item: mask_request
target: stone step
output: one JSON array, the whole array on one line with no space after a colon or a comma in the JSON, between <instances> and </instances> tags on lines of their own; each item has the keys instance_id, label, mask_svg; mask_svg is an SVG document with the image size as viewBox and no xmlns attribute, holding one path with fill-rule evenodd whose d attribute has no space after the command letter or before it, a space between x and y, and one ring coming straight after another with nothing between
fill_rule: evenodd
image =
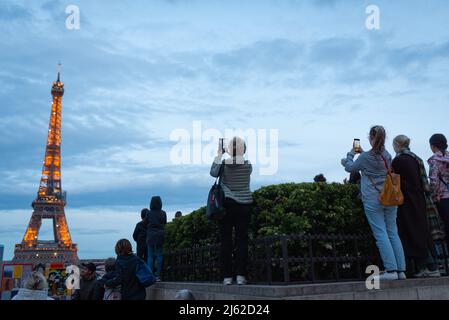
<instances>
[{"instance_id":1,"label":"stone step","mask_svg":"<svg viewBox=\"0 0 449 320\"><path fill-rule=\"evenodd\" d=\"M226 286L216 283L178 283L166 282L158 283L148 289L148 299L157 300L169 300L173 299L178 291L184 289L188 289L193 292L197 300L315 300L319 299L330 300L382 300L386 299L399 300L405 299L409 300L432 299L449 299L449 277L426 279L413 279L398 281L382 282L379 290L368 290L363 281L313 284L292 285L284 286L275 285L271 286L267 285Z\"/></svg>"}]
</instances>

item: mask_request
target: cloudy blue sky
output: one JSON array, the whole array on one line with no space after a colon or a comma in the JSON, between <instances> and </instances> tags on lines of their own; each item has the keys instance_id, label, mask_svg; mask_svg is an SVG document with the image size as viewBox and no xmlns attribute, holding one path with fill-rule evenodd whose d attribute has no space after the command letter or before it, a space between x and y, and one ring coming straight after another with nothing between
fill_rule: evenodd
<instances>
[{"instance_id":1,"label":"cloudy blue sky","mask_svg":"<svg viewBox=\"0 0 449 320\"><path fill-rule=\"evenodd\" d=\"M105 226L111 240L133 228L134 212L147 205L150 195L161 194L170 213L179 208L186 212L203 204L212 180L208 174L210 164L173 165L169 156L174 144L169 135L178 128L192 132L193 121L201 121L204 129L277 129L279 133L279 169L275 175L261 176L256 160L252 184L253 189L271 183L312 180L315 174L323 172L330 181L342 181L346 176L339 163L357 136L365 147L369 126L382 123L388 131L389 146L394 135L404 133L412 137L414 150L426 159L429 155L427 139L434 132L447 133L447 106L449 102L449 31L447 20L449 9L445 0L419 1L307 0L201 0L99 1L0 1L0 176L0 243L6 243L9 248L20 239L31 213L30 204L36 194L43 157L51 100L50 87L56 76L56 64L61 61L66 92L63 101L63 187L67 190L69 202L67 212L74 239L82 239L81 217L120 224L122 232ZM65 9L70 3L79 6L81 15L80 30L67 30ZM366 30L366 8L370 3L380 7L381 30ZM121 211L129 215L126 226L117 219ZM80 249L84 256L104 255L89 249Z\"/></svg>"}]
</instances>

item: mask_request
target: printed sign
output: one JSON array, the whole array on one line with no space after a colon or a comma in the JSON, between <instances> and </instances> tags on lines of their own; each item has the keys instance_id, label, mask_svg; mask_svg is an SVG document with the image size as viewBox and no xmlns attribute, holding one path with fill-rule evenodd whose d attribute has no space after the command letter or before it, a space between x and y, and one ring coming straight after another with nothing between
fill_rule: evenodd
<instances>
[{"instance_id":1,"label":"printed sign","mask_svg":"<svg viewBox=\"0 0 449 320\"><path fill-rule=\"evenodd\" d=\"M23 287L23 283L29 276L33 270L33 264L20 264L4 263L2 269L2 278L0 291L1 293L0 300L9 300L13 298L18 292L19 288Z\"/></svg>"}]
</instances>

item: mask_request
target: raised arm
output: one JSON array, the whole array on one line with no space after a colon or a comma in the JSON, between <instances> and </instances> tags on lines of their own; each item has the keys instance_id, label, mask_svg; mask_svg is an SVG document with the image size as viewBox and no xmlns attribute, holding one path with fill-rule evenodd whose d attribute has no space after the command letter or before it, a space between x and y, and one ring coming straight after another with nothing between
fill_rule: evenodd
<instances>
[{"instance_id":1,"label":"raised arm","mask_svg":"<svg viewBox=\"0 0 449 320\"><path fill-rule=\"evenodd\" d=\"M117 275L117 276L112 279L108 280L105 282L105 286L110 288L114 288L122 284L121 270L118 270Z\"/></svg>"},{"instance_id":2,"label":"raised arm","mask_svg":"<svg viewBox=\"0 0 449 320\"><path fill-rule=\"evenodd\" d=\"M344 165L345 169L348 173L353 173L361 171L363 168L364 157L364 153L361 154L355 162L354 158L356 154L352 151L348 153L346 159L341 163Z\"/></svg>"},{"instance_id":3,"label":"raised arm","mask_svg":"<svg viewBox=\"0 0 449 320\"><path fill-rule=\"evenodd\" d=\"M216 178L219 176L220 170L222 164L221 160L222 158L221 154L220 156L215 157L214 161L211 167L210 174L211 176Z\"/></svg>"}]
</instances>

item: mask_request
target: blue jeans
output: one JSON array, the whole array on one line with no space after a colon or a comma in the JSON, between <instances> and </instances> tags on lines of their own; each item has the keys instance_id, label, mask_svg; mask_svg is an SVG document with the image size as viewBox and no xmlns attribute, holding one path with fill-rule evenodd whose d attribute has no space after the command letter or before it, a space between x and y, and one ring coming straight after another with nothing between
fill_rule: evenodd
<instances>
[{"instance_id":1,"label":"blue jeans","mask_svg":"<svg viewBox=\"0 0 449 320\"><path fill-rule=\"evenodd\" d=\"M377 244L386 271L406 271L406 262L402 243L399 236L397 226L397 207L389 207L381 205L379 202L364 202L365 213Z\"/></svg>"},{"instance_id":2,"label":"blue jeans","mask_svg":"<svg viewBox=\"0 0 449 320\"><path fill-rule=\"evenodd\" d=\"M161 246L148 246L148 265L151 270L156 277L160 277L161 271L162 271L163 257L163 247ZM154 272L154 256L156 253L156 269Z\"/></svg>"}]
</instances>

